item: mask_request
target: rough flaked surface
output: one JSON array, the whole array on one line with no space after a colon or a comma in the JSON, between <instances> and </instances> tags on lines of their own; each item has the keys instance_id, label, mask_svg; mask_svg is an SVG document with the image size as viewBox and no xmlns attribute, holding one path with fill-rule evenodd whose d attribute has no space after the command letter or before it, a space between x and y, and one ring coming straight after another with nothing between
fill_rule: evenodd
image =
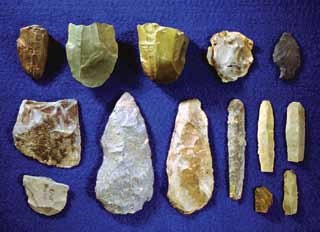
<instances>
[{"instance_id":1,"label":"rough flaked surface","mask_svg":"<svg viewBox=\"0 0 320 232\"><path fill-rule=\"evenodd\" d=\"M56 214L62 211L66 205L68 192L69 190L69 186L61 183L56 182L50 178L26 175L23 175L23 185L25 189L26 194L28 198L28 203L31 208L36 212L44 215L51 216Z\"/></svg>"},{"instance_id":2,"label":"rough flaked surface","mask_svg":"<svg viewBox=\"0 0 320 232\"><path fill-rule=\"evenodd\" d=\"M207 55L207 59L210 65L214 67L222 81L225 83L235 81L240 78L245 76L248 72L249 68L254 60L252 53L253 41L245 36L239 32L222 31L213 35L210 40L211 44L208 48Z\"/></svg>"},{"instance_id":3,"label":"rough flaked surface","mask_svg":"<svg viewBox=\"0 0 320 232\"><path fill-rule=\"evenodd\" d=\"M47 61L48 51L48 44L49 38L48 33L46 29L38 25L32 25L30 26L24 27L20 29L20 35L17 41L17 50L20 62L25 72L30 75L35 79L40 79L43 75Z\"/></svg>"},{"instance_id":4,"label":"rough flaked surface","mask_svg":"<svg viewBox=\"0 0 320 232\"><path fill-rule=\"evenodd\" d=\"M68 39L66 47L67 58L73 77L82 84L87 87L97 87L102 85L109 77L111 73L112 73L118 57L118 45L115 38L115 32L113 26L105 23L94 23L87 26L85 25L77 25L70 23L68 30Z\"/></svg>"},{"instance_id":5,"label":"rough flaked surface","mask_svg":"<svg viewBox=\"0 0 320 232\"><path fill-rule=\"evenodd\" d=\"M214 181L212 164L212 160L208 137L208 121L204 112L201 108L201 102L196 99L192 99L180 103L175 123L175 128L172 135L171 143L167 159L168 191L167 195L171 204L174 207L184 214L190 214L204 207L211 198L214 186Z\"/></svg>"},{"instance_id":6,"label":"rough flaked surface","mask_svg":"<svg viewBox=\"0 0 320 232\"><path fill-rule=\"evenodd\" d=\"M13 137L15 145L24 155L35 159L44 164L65 168L69 168L79 164L81 156L81 141L77 101L73 99L65 99L55 102L40 102L29 100L23 100L19 110L18 116L13 131Z\"/></svg>"},{"instance_id":7,"label":"rough flaked surface","mask_svg":"<svg viewBox=\"0 0 320 232\"><path fill-rule=\"evenodd\" d=\"M183 32L174 28L161 26L155 23L148 23L137 26L139 41L140 59L144 72L150 79L159 83L169 83L177 80L184 67L186 54L189 40Z\"/></svg>"},{"instance_id":8,"label":"rough flaked surface","mask_svg":"<svg viewBox=\"0 0 320 232\"><path fill-rule=\"evenodd\" d=\"M266 187L262 186L261 187L257 187L255 190L255 211L259 213L267 213L269 209L273 203L273 196L272 194Z\"/></svg>"},{"instance_id":9,"label":"rough flaked surface","mask_svg":"<svg viewBox=\"0 0 320 232\"><path fill-rule=\"evenodd\" d=\"M145 202L151 200L153 193L154 173L152 163L148 136L145 123L140 111L133 98L129 93L124 93L116 104L114 109L110 116L101 140L101 144L103 149L103 162L98 172L95 190L97 199L102 203L105 209L114 214L132 214L142 209Z\"/></svg>"},{"instance_id":10,"label":"rough flaked surface","mask_svg":"<svg viewBox=\"0 0 320 232\"><path fill-rule=\"evenodd\" d=\"M288 156L288 161L295 162L299 162L303 161L304 157L305 143L305 112L304 108L300 102L293 102L291 103L290 103L287 109L286 133L287 152Z\"/></svg>"},{"instance_id":11,"label":"rough flaked surface","mask_svg":"<svg viewBox=\"0 0 320 232\"><path fill-rule=\"evenodd\" d=\"M245 157L246 140L245 121L245 111L243 103L238 99L234 99L229 103L228 110L228 143L228 147L229 183L229 197L232 199L237 200L241 199L243 186L244 177Z\"/></svg>"},{"instance_id":12,"label":"rough flaked surface","mask_svg":"<svg viewBox=\"0 0 320 232\"><path fill-rule=\"evenodd\" d=\"M273 55L273 59L274 63L278 66L280 70L280 74L279 78L287 80L294 79L295 77L296 72L300 66L301 62L300 51L300 49L296 41L292 35L290 33L284 32L277 43L274 50Z\"/></svg>"},{"instance_id":13,"label":"rough flaked surface","mask_svg":"<svg viewBox=\"0 0 320 232\"><path fill-rule=\"evenodd\" d=\"M272 106L270 102L270 101L263 100L260 106L258 124L258 130L257 134L258 142L258 152L261 172L273 172L274 166L274 159L275 155L274 146L275 148L274 139L274 119Z\"/></svg>"},{"instance_id":14,"label":"rough flaked surface","mask_svg":"<svg viewBox=\"0 0 320 232\"><path fill-rule=\"evenodd\" d=\"M285 215L293 215L297 213L298 207L298 195L297 178L295 172L292 170L286 170L284 174L284 185L283 208Z\"/></svg>"}]
</instances>

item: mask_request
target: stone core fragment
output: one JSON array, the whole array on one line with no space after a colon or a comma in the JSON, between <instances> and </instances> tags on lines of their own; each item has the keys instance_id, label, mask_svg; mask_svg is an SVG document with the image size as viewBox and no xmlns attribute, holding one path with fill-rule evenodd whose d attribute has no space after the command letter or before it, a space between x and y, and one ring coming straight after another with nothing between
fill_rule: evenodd
<instances>
[{"instance_id":1,"label":"stone core fragment","mask_svg":"<svg viewBox=\"0 0 320 232\"><path fill-rule=\"evenodd\" d=\"M259 213L266 213L270 210L269 209L273 203L273 196L272 194L266 187L262 186L261 187L257 187L255 190L255 211Z\"/></svg>"}]
</instances>

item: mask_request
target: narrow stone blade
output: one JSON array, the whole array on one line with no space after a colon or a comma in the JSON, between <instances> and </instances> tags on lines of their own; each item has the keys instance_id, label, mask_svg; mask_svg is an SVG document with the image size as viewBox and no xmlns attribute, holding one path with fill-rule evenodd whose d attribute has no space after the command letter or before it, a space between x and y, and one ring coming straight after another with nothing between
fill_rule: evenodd
<instances>
[{"instance_id":1,"label":"narrow stone blade","mask_svg":"<svg viewBox=\"0 0 320 232\"><path fill-rule=\"evenodd\" d=\"M172 137L167 159L168 191L167 195L169 200L173 207L174 207L184 214L190 214L204 207L208 202L212 195L214 180L213 175L212 160L208 137L208 121L204 112L201 108L201 102L196 99L192 99L180 103L175 123L175 128Z\"/></svg>"},{"instance_id":2,"label":"narrow stone blade","mask_svg":"<svg viewBox=\"0 0 320 232\"><path fill-rule=\"evenodd\" d=\"M297 213L298 207L298 194L297 179L296 175L293 170L286 170L284 174L284 190L283 205L283 209L285 213L285 215L293 215Z\"/></svg>"},{"instance_id":3,"label":"narrow stone blade","mask_svg":"<svg viewBox=\"0 0 320 232\"><path fill-rule=\"evenodd\" d=\"M274 158L275 154L274 149L274 119L272 106L270 102L268 101L262 101L261 105L260 106L258 124L258 131L257 135L258 139L258 150L260 165L261 172L273 172L274 166Z\"/></svg>"},{"instance_id":4,"label":"narrow stone blade","mask_svg":"<svg viewBox=\"0 0 320 232\"><path fill-rule=\"evenodd\" d=\"M145 123L140 111L133 98L129 93L124 93L116 104L114 109L110 116L101 140L101 144L103 149L103 162L98 172L95 190L97 199L102 203L105 209L114 214L132 214L142 209L145 202L151 200L153 193L154 173L152 165L151 152L148 136Z\"/></svg>"},{"instance_id":5,"label":"narrow stone blade","mask_svg":"<svg viewBox=\"0 0 320 232\"><path fill-rule=\"evenodd\" d=\"M246 139L245 124L245 111L243 103L239 99L235 99L230 102L228 109L229 114L228 117L228 138L229 170L229 197L232 199L237 200L241 199L242 193L244 176L245 158Z\"/></svg>"}]
</instances>

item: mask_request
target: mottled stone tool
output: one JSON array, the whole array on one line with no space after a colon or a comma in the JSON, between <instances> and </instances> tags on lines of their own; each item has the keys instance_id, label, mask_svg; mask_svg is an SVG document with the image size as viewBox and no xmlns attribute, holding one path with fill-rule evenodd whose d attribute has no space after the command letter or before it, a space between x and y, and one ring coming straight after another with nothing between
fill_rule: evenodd
<instances>
[{"instance_id":1,"label":"mottled stone tool","mask_svg":"<svg viewBox=\"0 0 320 232\"><path fill-rule=\"evenodd\" d=\"M293 215L297 213L298 209L298 194L297 179L296 175L293 170L286 170L284 174L284 185L283 189L284 193L283 200L283 208L285 215Z\"/></svg>"},{"instance_id":2,"label":"mottled stone tool","mask_svg":"<svg viewBox=\"0 0 320 232\"><path fill-rule=\"evenodd\" d=\"M257 187L255 190L255 211L259 213L267 213L272 205L273 203L273 196L272 194L266 187L262 186L261 187Z\"/></svg>"}]
</instances>

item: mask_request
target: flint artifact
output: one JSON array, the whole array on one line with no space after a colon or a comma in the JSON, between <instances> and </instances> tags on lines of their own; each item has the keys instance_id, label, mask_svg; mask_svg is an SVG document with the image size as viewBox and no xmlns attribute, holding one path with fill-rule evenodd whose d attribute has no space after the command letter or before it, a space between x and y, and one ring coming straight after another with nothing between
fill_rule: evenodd
<instances>
[{"instance_id":1,"label":"flint artifact","mask_svg":"<svg viewBox=\"0 0 320 232\"><path fill-rule=\"evenodd\" d=\"M280 70L280 74L279 78L281 79L288 80L294 79L296 75L295 75L297 70L299 69L301 62L300 48L299 47L296 41L292 35L292 34L285 32L284 32L277 43L274 49L273 56L273 62L278 66Z\"/></svg>"},{"instance_id":2,"label":"flint artifact","mask_svg":"<svg viewBox=\"0 0 320 232\"><path fill-rule=\"evenodd\" d=\"M155 23L148 23L137 26L139 40L140 60L145 74L152 80L156 82L166 84L177 80L181 73L184 67L189 40L183 32L174 28L161 26Z\"/></svg>"},{"instance_id":3,"label":"flint artifact","mask_svg":"<svg viewBox=\"0 0 320 232\"><path fill-rule=\"evenodd\" d=\"M229 174L229 197L234 200L238 200L241 199L242 193L244 176L245 158L246 139L245 122L245 111L243 103L238 99L234 99L229 103L228 110L228 131L227 135L228 137L228 152Z\"/></svg>"},{"instance_id":4,"label":"flint artifact","mask_svg":"<svg viewBox=\"0 0 320 232\"><path fill-rule=\"evenodd\" d=\"M222 31L213 35L210 40L211 46L208 47L207 56L208 63L215 68L216 71L222 82L226 83L235 81L243 77L247 74L250 67L254 59L252 53L253 41L245 36L239 32Z\"/></svg>"},{"instance_id":5,"label":"flint artifact","mask_svg":"<svg viewBox=\"0 0 320 232\"><path fill-rule=\"evenodd\" d=\"M23 100L19 110L18 116L13 131L13 137L16 148L22 152L26 156L35 159L41 163L48 165L51 165L63 168L70 168L79 164L81 152L81 141L77 101L73 99L66 99L54 102L40 102L29 100Z\"/></svg>"},{"instance_id":6,"label":"flint artifact","mask_svg":"<svg viewBox=\"0 0 320 232\"><path fill-rule=\"evenodd\" d=\"M109 78L114 69L118 56L118 45L115 38L115 32L113 26L105 23L94 23L87 26L85 25L77 25L70 23L68 30L68 40L66 46L66 52L68 61L73 77L83 85L92 88L100 86Z\"/></svg>"},{"instance_id":7,"label":"flint artifact","mask_svg":"<svg viewBox=\"0 0 320 232\"><path fill-rule=\"evenodd\" d=\"M270 102L270 101L263 100L260 106L258 124L258 131L257 135L258 139L258 152L261 172L273 172L274 166L274 158L275 154L274 149L275 145L274 144L274 119L272 106Z\"/></svg>"},{"instance_id":8,"label":"flint artifact","mask_svg":"<svg viewBox=\"0 0 320 232\"><path fill-rule=\"evenodd\" d=\"M28 203L31 208L36 212L47 216L51 216L57 214L62 211L65 207L67 201L67 197L69 189L69 186L61 183L56 182L50 178L37 176L23 175L23 184L28 199Z\"/></svg>"},{"instance_id":9,"label":"flint artifact","mask_svg":"<svg viewBox=\"0 0 320 232\"><path fill-rule=\"evenodd\" d=\"M298 207L298 194L297 179L296 175L293 170L286 170L284 174L284 191L283 204L283 208L285 215L293 215L297 213Z\"/></svg>"},{"instance_id":10,"label":"flint artifact","mask_svg":"<svg viewBox=\"0 0 320 232\"><path fill-rule=\"evenodd\" d=\"M261 187L257 187L255 190L255 211L259 213L267 213L269 210L273 203L273 196L272 194L266 187L262 186Z\"/></svg>"},{"instance_id":11,"label":"flint artifact","mask_svg":"<svg viewBox=\"0 0 320 232\"><path fill-rule=\"evenodd\" d=\"M49 38L48 33L46 29L38 25L32 25L30 26L24 27L20 29L20 35L17 41L17 50L21 66L22 66L24 71L34 79L40 79L43 75L47 61L48 51L48 44Z\"/></svg>"},{"instance_id":12,"label":"flint artifact","mask_svg":"<svg viewBox=\"0 0 320 232\"><path fill-rule=\"evenodd\" d=\"M171 205L184 214L190 214L204 207L211 198L214 186L214 181L212 164L212 160L208 137L208 121L205 113L201 108L201 102L196 99L190 99L179 104L178 112L175 123L175 127L172 136L170 148L168 154L167 161L168 191L167 195Z\"/></svg>"},{"instance_id":13,"label":"flint artifact","mask_svg":"<svg viewBox=\"0 0 320 232\"><path fill-rule=\"evenodd\" d=\"M106 210L114 214L132 214L142 209L145 202L149 201L152 197L153 193L154 174L151 157L151 151L145 122L133 97L128 93L124 93L116 104L113 111L110 116L101 140L103 152L103 161L97 175L97 179L95 189L96 197L102 204Z\"/></svg>"},{"instance_id":14,"label":"flint artifact","mask_svg":"<svg viewBox=\"0 0 320 232\"><path fill-rule=\"evenodd\" d=\"M288 157L288 161L293 162L300 162L304 160L305 140L305 111L301 103L297 102L294 102L290 103L287 109L286 135L287 151Z\"/></svg>"}]
</instances>

